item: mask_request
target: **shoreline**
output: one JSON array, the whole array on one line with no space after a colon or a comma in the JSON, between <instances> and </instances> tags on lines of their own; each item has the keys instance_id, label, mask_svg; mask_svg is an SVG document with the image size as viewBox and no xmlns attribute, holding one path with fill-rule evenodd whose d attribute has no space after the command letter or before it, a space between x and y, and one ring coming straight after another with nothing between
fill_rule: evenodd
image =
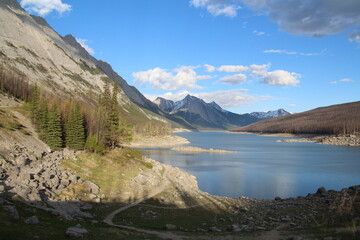
<instances>
[{"instance_id":1,"label":"shoreline","mask_svg":"<svg viewBox=\"0 0 360 240\"><path fill-rule=\"evenodd\" d=\"M302 134L280 133L267 133L245 132L232 132L230 133L245 134L254 134L259 136L272 137L281 137L296 138L294 139L275 140L278 142L288 142L297 143L304 142L320 144L325 145L346 146L359 147L360 145L360 136L353 135L341 136L330 135L312 134Z\"/></svg>"},{"instance_id":2,"label":"shoreline","mask_svg":"<svg viewBox=\"0 0 360 240\"><path fill-rule=\"evenodd\" d=\"M186 144L187 144L191 143L185 138L174 135L168 135L164 136L143 136L145 137L139 136L135 136L135 140L130 143L125 145L126 147L133 148L168 148Z\"/></svg>"}]
</instances>

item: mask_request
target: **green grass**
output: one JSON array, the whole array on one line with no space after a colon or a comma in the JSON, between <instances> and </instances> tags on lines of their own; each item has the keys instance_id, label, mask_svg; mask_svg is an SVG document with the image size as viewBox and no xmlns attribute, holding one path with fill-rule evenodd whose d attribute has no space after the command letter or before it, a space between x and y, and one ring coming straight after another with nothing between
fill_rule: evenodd
<instances>
[{"instance_id":1,"label":"green grass","mask_svg":"<svg viewBox=\"0 0 360 240\"><path fill-rule=\"evenodd\" d=\"M82 84L88 87L92 88L93 86L82 77L79 74L75 73L70 73L72 74L67 73L63 73L64 76L68 77L74 81Z\"/></svg>"},{"instance_id":2,"label":"green grass","mask_svg":"<svg viewBox=\"0 0 360 240\"><path fill-rule=\"evenodd\" d=\"M13 131L22 129L25 127L17 121L16 117L12 115L12 114L7 111L4 110L0 110L0 128L1 128Z\"/></svg>"},{"instance_id":3,"label":"green grass","mask_svg":"<svg viewBox=\"0 0 360 240\"><path fill-rule=\"evenodd\" d=\"M95 213L94 221L95 220L99 221L95 225L91 224L90 219L77 220L73 221L68 221L64 220L60 217L39 209L32 208L19 201L12 200L20 215L20 220L14 220L9 217L8 212L4 211L0 204L0 240L23 240L32 239L47 240L49 239L64 240L70 239L64 235L67 228L75 226L79 224L89 231L90 235L83 240L114 239L132 239L136 240L140 239L144 239L144 235L134 232L130 232L117 228L113 228L108 226L102 222L103 219L101 215L96 215L102 211L108 212L108 211L105 205L95 206L95 210L91 211L93 215ZM31 225L24 224L24 220L34 215L38 217L40 222L39 224ZM117 208L118 206L114 204L113 208ZM112 210L110 207L109 211ZM149 239L154 239L150 237Z\"/></svg>"},{"instance_id":4,"label":"green grass","mask_svg":"<svg viewBox=\"0 0 360 240\"><path fill-rule=\"evenodd\" d=\"M143 205L141 204L132 208L130 208L115 216L114 222L124 224L132 223L134 226L152 229L163 230L166 224L172 224L181 229L194 230L195 232L198 228L207 229L214 226L225 228L231 224L228 220L228 214L224 212L218 211L201 206L187 209L181 208L177 208L172 205L162 205L156 200L150 199ZM157 208L156 207L169 207L169 209ZM148 212L156 212L155 216ZM153 205L155 207L148 206L149 205Z\"/></svg>"},{"instance_id":5,"label":"green grass","mask_svg":"<svg viewBox=\"0 0 360 240\"><path fill-rule=\"evenodd\" d=\"M97 68L91 67L85 62L86 61L80 60L82 62L77 64L80 66L82 70L87 71L93 75L98 75L103 73L103 72L100 68L96 67Z\"/></svg>"},{"instance_id":6,"label":"green grass","mask_svg":"<svg viewBox=\"0 0 360 240\"><path fill-rule=\"evenodd\" d=\"M26 59L22 57L17 57L16 56L15 61L21 64L34 71L35 72L37 72L36 67Z\"/></svg>"},{"instance_id":7,"label":"green grass","mask_svg":"<svg viewBox=\"0 0 360 240\"><path fill-rule=\"evenodd\" d=\"M122 149L117 149L109 152L104 155L101 155L93 153L82 153L78 155L76 161L68 159L62 161L62 167L75 173L84 180L89 180L97 184L100 188L100 194L104 194L108 198L104 201L117 201L119 194L111 194L120 191L131 191L127 185L127 180L136 176L137 176L140 170L147 171L152 168L152 164L145 162L142 158L141 152L133 149L124 148ZM74 195L83 195L81 189L74 189Z\"/></svg>"}]
</instances>

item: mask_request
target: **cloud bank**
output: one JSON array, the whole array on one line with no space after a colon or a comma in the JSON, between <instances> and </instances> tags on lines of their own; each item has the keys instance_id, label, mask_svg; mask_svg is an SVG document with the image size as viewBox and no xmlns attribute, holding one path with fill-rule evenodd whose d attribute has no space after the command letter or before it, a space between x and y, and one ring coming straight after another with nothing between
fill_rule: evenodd
<instances>
[{"instance_id":1,"label":"cloud bank","mask_svg":"<svg viewBox=\"0 0 360 240\"><path fill-rule=\"evenodd\" d=\"M336 34L355 27L357 30L350 34L349 39L358 42L360 41L360 0L347 0L343 1L339 0L256 0L190 0L191 5L198 8L204 8L214 15L224 15L229 17L233 17L237 16L240 9L246 7L262 14L266 14L275 22L279 25L282 30L297 35L307 35L313 37L322 37L327 35ZM221 9L231 8L231 11L222 13Z\"/></svg>"},{"instance_id":2,"label":"cloud bank","mask_svg":"<svg viewBox=\"0 0 360 240\"><path fill-rule=\"evenodd\" d=\"M61 0L21 0L20 4L23 8L29 12L35 13L41 16L45 16L54 11L60 13L58 14L62 14L71 10L71 5L63 3L62 2Z\"/></svg>"},{"instance_id":3,"label":"cloud bank","mask_svg":"<svg viewBox=\"0 0 360 240\"><path fill-rule=\"evenodd\" d=\"M168 71L158 67L150 70L132 73L132 75L134 78L134 82L143 86L150 84L152 88L156 89L169 90L177 90L181 88L184 88L189 90L194 89L202 89L198 84L197 86L197 81L212 78L208 75L199 75L193 70L198 67L188 66L183 66L170 71Z\"/></svg>"}]
</instances>

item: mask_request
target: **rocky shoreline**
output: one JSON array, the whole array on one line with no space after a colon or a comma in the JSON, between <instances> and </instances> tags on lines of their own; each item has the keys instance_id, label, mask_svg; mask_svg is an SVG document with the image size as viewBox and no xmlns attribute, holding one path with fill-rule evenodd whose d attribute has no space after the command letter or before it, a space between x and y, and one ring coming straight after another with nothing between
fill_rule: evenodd
<instances>
[{"instance_id":1,"label":"rocky shoreline","mask_svg":"<svg viewBox=\"0 0 360 240\"><path fill-rule=\"evenodd\" d=\"M353 135L350 135L346 136L318 136L307 138L292 139L278 140L280 142L309 142L326 145L348 146L360 146L360 136Z\"/></svg>"}]
</instances>

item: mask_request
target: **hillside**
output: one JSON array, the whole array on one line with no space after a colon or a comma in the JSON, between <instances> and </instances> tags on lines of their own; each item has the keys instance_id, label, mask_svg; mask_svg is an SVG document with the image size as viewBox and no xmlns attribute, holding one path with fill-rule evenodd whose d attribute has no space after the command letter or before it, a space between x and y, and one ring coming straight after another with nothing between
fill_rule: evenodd
<instances>
[{"instance_id":1,"label":"hillside","mask_svg":"<svg viewBox=\"0 0 360 240\"><path fill-rule=\"evenodd\" d=\"M90 55L77 41L73 35L60 36L42 17L27 14L16 0L0 1L0 67L10 73L22 76L31 84L36 84L46 91L63 98L75 98L92 105L98 94L104 90L105 83L113 82L117 82L120 87L120 92L118 99L122 118L139 129L144 129L144 124L151 124L155 126L165 126L169 128L170 126L191 128L191 126L179 118L169 117L173 120L169 120L167 114L161 111L157 106L147 99L135 88L128 85L126 81L113 70L111 65Z\"/></svg>"},{"instance_id":2,"label":"hillside","mask_svg":"<svg viewBox=\"0 0 360 240\"><path fill-rule=\"evenodd\" d=\"M291 114L282 109L276 111L262 112L256 112L249 114L238 114L222 109L216 102L207 103L203 100L194 96L188 95L183 99L176 102L159 97L153 101L161 110L168 113L172 116L177 116L182 118L198 129L215 129L226 130L240 126L244 126L253 123L266 119L289 114Z\"/></svg>"},{"instance_id":3,"label":"hillside","mask_svg":"<svg viewBox=\"0 0 360 240\"><path fill-rule=\"evenodd\" d=\"M235 132L252 132L275 133L288 133L319 134L350 134L359 133L360 129L360 102L351 102L353 103L348 103L317 108L309 111L265 120L243 127L233 130Z\"/></svg>"}]
</instances>

